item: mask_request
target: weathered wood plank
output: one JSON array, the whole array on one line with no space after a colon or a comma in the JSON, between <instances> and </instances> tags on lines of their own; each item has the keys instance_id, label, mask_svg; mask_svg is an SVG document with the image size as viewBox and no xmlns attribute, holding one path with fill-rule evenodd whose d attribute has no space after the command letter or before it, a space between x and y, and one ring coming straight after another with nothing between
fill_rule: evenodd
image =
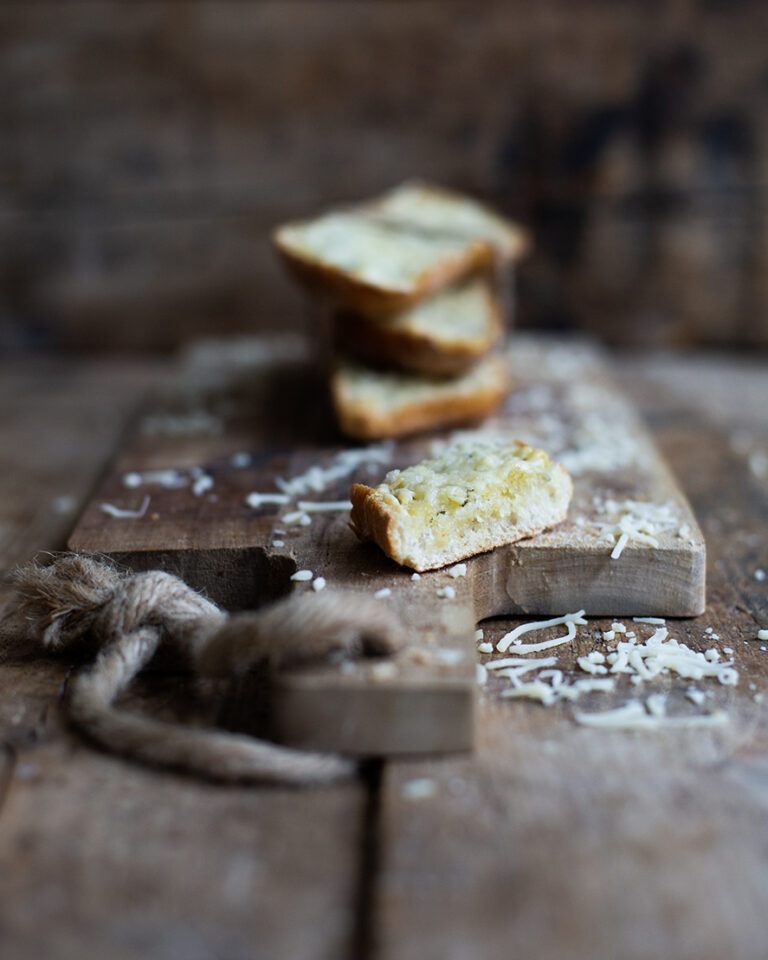
<instances>
[{"instance_id":1,"label":"weathered wood plank","mask_svg":"<svg viewBox=\"0 0 768 960\"><path fill-rule=\"evenodd\" d=\"M713 361L691 363L666 359L625 364L632 394L651 418L656 436L682 480L708 536L710 587L707 613L693 621L673 624L674 635L697 650L733 648L740 681L735 689L712 684L708 702L727 711L731 722L717 731L614 733L580 727L572 721L572 706L503 702L489 692L478 707L478 750L472 759L437 763L388 763L383 782L377 910L377 956L396 960L531 955L552 960L628 958L698 960L759 957L764 953L764 919L768 903L768 864L765 859L768 750L765 702L754 700L768 691L768 656L754 640L759 626L768 626L768 587L754 572L768 566L768 479L749 467L748 452L733 450L733 438L749 434L752 454L768 449L768 377L763 366ZM583 708L599 710L661 689L680 701L690 681L674 678L590 696ZM561 654L562 669L570 672L609 621L592 621ZM486 637L493 640L513 625L504 620L486 624ZM711 376L717 385L712 397L705 387Z\"/></svg>"},{"instance_id":2,"label":"weathered wood plank","mask_svg":"<svg viewBox=\"0 0 768 960\"><path fill-rule=\"evenodd\" d=\"M335 958L352 955L358 936L360 851L366 828L366 791L360 782L317 793L220 787L138 767L100 753L62 728L56 702L70 664L68 660L17 660L12 655L12 638L5 636L0 665L0 857L5 865L0 878L0 923L3 959L107 957L125 960L220 956L236 958ZM131 408L167 368L157 362L38 360L0 367L0 566L4 571L41 549L60 549L73 519L114 449ZM175 674L154 674L140 684L126 705L195 723L213 722L219 701Z\"/></svg>"}]
</instances>

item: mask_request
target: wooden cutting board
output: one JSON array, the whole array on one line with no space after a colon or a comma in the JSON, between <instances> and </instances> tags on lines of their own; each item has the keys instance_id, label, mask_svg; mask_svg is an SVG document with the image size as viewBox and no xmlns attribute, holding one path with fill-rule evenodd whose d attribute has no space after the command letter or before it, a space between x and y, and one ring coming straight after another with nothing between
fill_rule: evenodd
<instances>
[{"instance_id":1,"label":"wooden cutting board","mask_svg":"<svg viewBox=\"0 0 768 960\"><path fill-rule=\"evenodd\" d=\"M607 374L598 350L582 342L518 336L507 348L514 386L502 412L474 429L509 435L543 447L571 471L576 491L568 520L555 530L468 560L464 577L434 570L416 580L372 545L359 543L348 527L345 511L312 513L309 526L283 521L303 501L346 501L351 481L378 483L389 469L407 466L435 452L456 433L451 431L370 447L365 454L336 434L321 381L306 341L290 336L200 344L185 355L175 378L140 417L79 520L68 544L73 551L106 554L133 570L163 568L177 574L230 610L253 608L292 591L312 590L311 583L289 579L300 568L326 579L326 588L343 587L369 597L384 589L379 601L399 621L405 649L390 663L354 662L281 674L270 693L269 732L276 740L298 746L368 755L469 749L473 739L476 621L498 614L557 615L584 608L591 615L695 616L704 611L705 544L689 506L642 426ZM614 559L618 525L637 510L654 512L656 541L632 538ZM279 493L278 478L316 483L286 504L247 505L248 493ZM252 692L240 691L236 725L248 728ZM104 505L137 512L147 506L140 517L111 516ZM147 471L176 471L154 478Z\"/></svg>"}]
</instances>

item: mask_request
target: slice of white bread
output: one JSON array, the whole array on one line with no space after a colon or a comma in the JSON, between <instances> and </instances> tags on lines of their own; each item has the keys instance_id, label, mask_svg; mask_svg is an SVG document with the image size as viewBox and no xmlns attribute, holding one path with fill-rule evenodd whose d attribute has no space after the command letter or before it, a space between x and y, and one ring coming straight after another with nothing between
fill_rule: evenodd
<instances>
[{"instance_id":1,"label":"slice of white bread","mask_svg":"<svg viewBox=\"0 0 768 960\"><path fill-rule=\"evenodd\" d=\"M565 519L573 490L569 474L542 451L520 443L484 440L460 442L439 457L389 474L376 489L356 483L351 489L351 526L361 539L375 541L394 561L419 571L434 569L541 532Z\"/></svg>"},{"instance_id":2,"label":"slice of white bread","mask_svg":"<svg viewBox=\"0 0 768 960\"><path fill-rule=\"evenodd\" d=\"M481 276L442 291L396 314L376 319L345 311L339 312L335 319L337 345L358 357L375 365L390 365L397 368L434 376L459 374L469 369L495 346L502 334L502 323L498 303L488 280Z\"/></svg>"},{"instance_id":3,"label":"slice of white bread","mask_svg":"<svg viewBox=\"0 0 768 960\"><path fill-rule=\"evenodd\" d=\"M431 428L470 421L486 415L496 407L508 391L507 366L502 356L493 355L458 377L436 379L409 373L375 370L350 361L341 361L331 374L331 392L334 409L341 430L350 437L369 439L399 436Z\"/></svg>"},{"instance_id":4,"label":"slice of white bread","mask_svg":"<svg viewBox=\"0 0 768 960\"><path fill-rule=\"evenodd\" d=\"M479 269L488 269L493 259L493 250L484 239L471 236L430 231L408 224L390 221L359 209L328 213L311 220L286 224L274 231L273 242L286 264L299 280L314 289L325 293L342 306L366 315L378 316L395 312Z\"/></svg>"},{"instance_id":5,"label":"slice of white bread","mask_svg":"<svg viewBox=\"0 0 768 960\"><path fill-rule=\"evenodd\" d=\"M407 181L367 205L367 209L392 221L418 228L456 236L486 240L492 245L498 258L503 262L513 262L520 259L530 247L529 234L518 225L498 215L471 197L430 184L417 181Z\"/></svg>"}]
</instances>

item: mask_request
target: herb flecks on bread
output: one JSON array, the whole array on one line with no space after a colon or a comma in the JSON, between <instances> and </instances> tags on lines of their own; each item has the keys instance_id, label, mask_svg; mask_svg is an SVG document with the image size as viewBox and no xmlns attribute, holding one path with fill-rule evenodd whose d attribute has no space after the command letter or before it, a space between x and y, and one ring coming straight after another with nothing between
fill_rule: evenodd
<instances>
[{"instance_id":1,"label":"herb flecks on bread","mask_svg":"<svg viewBox=\"0 0 768 960\"><path fill-rule=\"evenodd\" d=\"M461 441L439 457L421 462L404 470L392 470L377 488L356 484L351 488L351 525L361 539L375 541L394 561L419 571L434 569L543 531L565 519L572 494L572 482L563 467L552 462L545 452L521 443L489 440Z\"/></svg>"}]
</instances>

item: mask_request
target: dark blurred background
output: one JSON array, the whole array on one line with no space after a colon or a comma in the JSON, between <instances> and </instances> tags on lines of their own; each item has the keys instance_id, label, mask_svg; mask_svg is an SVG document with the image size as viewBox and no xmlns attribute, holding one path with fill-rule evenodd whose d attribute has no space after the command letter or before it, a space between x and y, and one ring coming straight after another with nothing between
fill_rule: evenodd
<instances>
[{"instance_id":1,"label":"dark blurred background","mask_svg":"<svg viewBox=\"0 0 768 960\"><path fill-rule=\"evenodd\" d=\"M584 329L617 344L768 347L768 4L761 2L629 2L625 0L544 0L472 3L311 0L304 2L100 2L5 0L0 7L0 351L8 353L41 347L94 350L167 350L198 335L297 326L306 307L269 250L268 233L277 222L344 200L358 200L416 174L476 194L531 226L537 250L519 270L519 325L537 328Z\"/></svg>"}]
</instances>

